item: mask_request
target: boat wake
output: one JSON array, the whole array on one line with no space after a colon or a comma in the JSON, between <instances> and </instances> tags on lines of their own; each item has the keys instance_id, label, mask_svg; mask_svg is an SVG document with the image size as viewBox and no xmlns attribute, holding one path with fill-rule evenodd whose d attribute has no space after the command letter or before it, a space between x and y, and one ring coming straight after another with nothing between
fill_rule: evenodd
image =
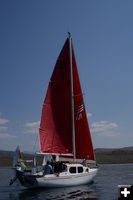
<instances>
[{"instance_id":1,"label":"boat wake","mask_svg":"<svg viewBox=\"0 0 133 200\"><path fill-rule=\"evenodd\" d=\"M30 189L26 189L22 191L19 195L19 199L32 200L70 200L74 199L79 200L97 200L94 188L91 186L84 186L80 187L75 187L67 188L45 189L41 189L39 188L34 190L34 191Z\"/></svg>"}]
</instances>

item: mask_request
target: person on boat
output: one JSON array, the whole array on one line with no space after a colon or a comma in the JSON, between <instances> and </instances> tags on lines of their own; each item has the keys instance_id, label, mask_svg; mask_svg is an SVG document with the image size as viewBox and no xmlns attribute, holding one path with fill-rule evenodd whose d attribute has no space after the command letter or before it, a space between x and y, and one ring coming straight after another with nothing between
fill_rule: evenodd
<instances>
[{"instance_id":1,"label":"person on boat","mask_svg":"<svg viewBox=\"0 0 133 200\"><path fill-rule=\"evenodd\" d=\"M19 159L18 162L18 164L17 165L21 167L23 171L27 169L27 167L23 159Z\"/></svg>"},{"instance_id":2,"label":"person on boat","mask_svg":"<svg viewBox=\"0 0 133 200\"><path fill-rule=\"evenodd\" d=\"M85 166L85 167L89 167L89 156L88 154L84 160L83 160L81 164Z\"/></svg>"},{"instance_id":3,"label":"person on boat","mask_svg":"<svg viewBox=\"0 0 133 200\"><path fill-rule=\"evenodd\" d=\"M53 174L52 165L51 167L50 161L47 161L47 163L44 167L44 175Z\"/></svg>"},{"instance_id":4,"label":"person on boat","mask_svg":"<svg viewBox=\"0 0 133 200\"><path fill-rule=\"evenodd\" d=\"M52 159L51 159L50 163L52 167L53 173L55 173L56 163L57 165L56 156L57 155L52 155Z\"/></svg>"},{"instance_id":5,"label":"person on boat","mask_svg":"<svg viewBox=\"0 0 133 200\"><path fill-rule=\"evenodd\" d=\"M56 162L56 155L52 155L51 163L52 162Z\"/></svg>"},{"instance_id":6,"label":"person on boat","mask_svg":"<svg viewBox=\"0 0 133 200\"><path fill-rule=\"evenodd\" d=\"M56 157L57 156L53 155L52 156L50 163L52 166L53 169L56 162Z\"/></svg>"},{"instance_id":7,"label":"person on boat","mask_svg":"<svg viewBox=\"0 0 133 200\"><path fill-rule=\"evenodd\" d=\"M16 173L15 171L15 176L11 179L10 179L9 183L10 187L18 178Z\"/></svg>"},{"instance_id":8,"label":"person on boat","mask_svg":"<svg viewBox=\"0 0 133 200\"><path fill-rule=\"evenodd\" d=\"M23 173L25 169L26 171L27 167L25 164L24 160L22 159L18 159L17 163L16 163L15 167L17 170L15 173L14 177L10 180L9 185L12 185L18 178L18 171L22 172Z\"/></svg>"}]
</instances>

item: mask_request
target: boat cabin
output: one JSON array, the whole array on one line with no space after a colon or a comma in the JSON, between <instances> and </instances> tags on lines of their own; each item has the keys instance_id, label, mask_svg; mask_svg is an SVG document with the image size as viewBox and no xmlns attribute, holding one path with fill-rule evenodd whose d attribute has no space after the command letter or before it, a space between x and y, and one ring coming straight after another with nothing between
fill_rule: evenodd
<instances>
[{"instance_id":1,"label":"boat cabin","mask_svg":"<svg viewBox=\"0 0 133 200\"><path fill-rule=\"evenodd\" d=\"M64 164L63 165L63 172L61 173L74 174L81 174L86 172L90 172L89 171L88 167L86 167L81 164L74 164L66 163Z\"/></svg>"},{"instance_id":2,"label":"boat cabin","mask_svg":"<svg viewBox=\"0 0 133 200\"><path fill-rule=\"evenodd\" d=\"M60 163L56 162L60 165L57 165L53 166L52 173L43 173L45 177L46 176L51 174L60 176L63 175L75 175L80 174L87 173L89 172L89 168L85 166L81 165L83 164L75 163L68 163L58 162Z\"/></svg>"}]
</instances>

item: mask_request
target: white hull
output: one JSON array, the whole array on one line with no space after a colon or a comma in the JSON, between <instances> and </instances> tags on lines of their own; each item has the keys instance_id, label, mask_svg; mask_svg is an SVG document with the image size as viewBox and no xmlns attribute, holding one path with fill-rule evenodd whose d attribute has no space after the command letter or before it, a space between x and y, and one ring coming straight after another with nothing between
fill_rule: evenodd
<instances>
[{"instance_id":1,"label":"white hull","mask_svg":"<svg viewBox=\"0 0 133 200\"><path fill-rule=\"evenodd\" d=\"M18 169L16 171L16 175L22 185L29 188L41 187L46 188L68 187L73 186L82 185L87 184L91 182L95 176L98 170L98 168L93 168L87 167L79 163L62 163L62 171L58 173L54 172L50 173L46 173L45 169L40 171L41 172L34 173L33 171L25 170L24 172Z\"/></svg>"},{"instance_id":2,"label":"white hull","mask_svg":"<svg viewBox=\"0 0 133 200\"><path fill-rule=\"evenodd\" d=\"M92 181L96 174L98 169L94 168L96 169L90 169L89 173L76 174L72 175L67 175L69 174L65 175L66 174L62 173L58 176L54 175L49 175L42 177L36 178L38 187L51 188L63 187L67 187L81 185L90 183Z\"/></svg>"}]
</instances>

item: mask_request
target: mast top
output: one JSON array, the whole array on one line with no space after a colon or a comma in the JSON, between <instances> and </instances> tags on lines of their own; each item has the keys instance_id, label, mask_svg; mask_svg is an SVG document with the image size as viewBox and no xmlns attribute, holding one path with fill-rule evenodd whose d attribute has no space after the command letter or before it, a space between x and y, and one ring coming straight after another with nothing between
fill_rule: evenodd
<instances>
[{"instance_id":1,"label":"mast top","mask_svg":"<svg viewBox=\"0 0 133 200\"><path fill-rule=\"evenodd\" d=\"M68 37L70 40L71 36L71 33L69 31L68 33Z\"/></svg>"}]
</instances>

